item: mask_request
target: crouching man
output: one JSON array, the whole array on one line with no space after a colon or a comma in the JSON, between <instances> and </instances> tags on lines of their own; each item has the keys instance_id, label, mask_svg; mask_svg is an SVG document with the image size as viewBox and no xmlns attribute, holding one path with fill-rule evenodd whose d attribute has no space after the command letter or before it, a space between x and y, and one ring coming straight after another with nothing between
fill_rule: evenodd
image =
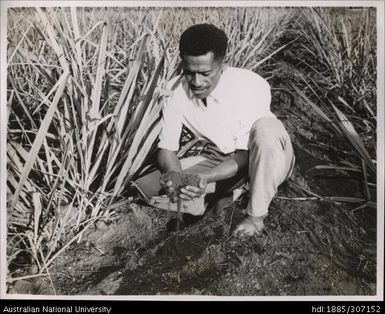
<instances>
[{"instance_id":1,"label":"crouching man","mask_svg":"<svg viewBox=\"0 0 385 314\"><path fill-rule=\"evenodd\" d=\"M204 196L209 193L216 193L218 197L232 191L248 180L250 192L250 199L246 210L247 215L234 230L235 234L244 235L260 234L264 228L263 220L267 216L269 205L277 191L279 185L289 177L293 169L295 159L289 136L283 125L270 110L271 95L269 83L260 76L248 70L226 66L224 62L228 40L226 34L211 24L198 24L185 30L180 39L179 47L183 73L169 84L175 87L173 94L168 100L163 109L162 128L160 135L159 150L157 157L159 170L137 180L136 184L152 205L159 208L175 210L175 203L171 203L165 195L159 195L160 191L168 191L167 195L173 192L171 180L162 180L161 174L172 171L194 174L198 177L198 185L188 185L177 191L177 195L183 202L183 212L201 216L205 209ZM197 137L204 138L208 143L200 156L178 160L179 142L183 125Z\"/></svg>"}]
</instances>

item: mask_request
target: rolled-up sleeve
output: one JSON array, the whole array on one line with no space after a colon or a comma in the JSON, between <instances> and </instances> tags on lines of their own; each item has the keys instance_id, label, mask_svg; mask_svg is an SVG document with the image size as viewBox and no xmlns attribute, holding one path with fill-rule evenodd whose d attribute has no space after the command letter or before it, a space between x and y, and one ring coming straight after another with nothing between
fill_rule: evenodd
<instances>
[{"instance_id":1,"label":"rolled-up sleeve","mask_svg":"<svg viewBox=\"0 0 385 314\"><path fill-rule=\"evenodd\" d=\"M182 128L182 120L181 113L177 109L175 105L173 97L169 97L171 98L167 99L162 110L162 118L161 122L162 126L159 138L158 148L166 149L172 151L179 151L179 142L181 134Z\"/></svg>"},{"instance_id":2,"label":"rolled-up sleeve","mask_svg":"<svg viewBox=\"0 0 385 314\"><path fill-rule=\"evenodd\" d=\"M237 133L234 140L235 143L234 144L235 150L248 150L248 146L249 136L251 128L251 126L247 126L245 129L245 127L241 128L240 129Z\"/></svg>"}]
</instances>

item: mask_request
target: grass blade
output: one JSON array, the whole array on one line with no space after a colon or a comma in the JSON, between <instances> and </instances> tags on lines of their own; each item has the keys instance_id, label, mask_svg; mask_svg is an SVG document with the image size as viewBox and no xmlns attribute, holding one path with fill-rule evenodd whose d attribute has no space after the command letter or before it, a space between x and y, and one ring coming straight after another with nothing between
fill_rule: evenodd
<instances>
[{"instance_id":1,"label":"grass blade","mask_svg":"<svg viewBox=\"0 0 385 314\"><path fill-rule=\"evenodd\" d=\"M372 161L372 160L362 141L360 137L356 131L353 125L341 111L337 107L332 104L332 106L335 111L336 112L340 122L339 125L341 130L345 136L351 144L361 157L367 164L373 173L376 173L376 168Z\"/></svg>"}]
</instances>

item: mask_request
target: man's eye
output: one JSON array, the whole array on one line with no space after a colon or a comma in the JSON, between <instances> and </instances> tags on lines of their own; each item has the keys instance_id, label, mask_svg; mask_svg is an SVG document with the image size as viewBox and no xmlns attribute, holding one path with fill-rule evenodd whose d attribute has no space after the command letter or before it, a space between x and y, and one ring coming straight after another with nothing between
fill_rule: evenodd
<instances>
[{"instance_id":1,"label":"man's eye","mask_svg":"<svg viewBox=\"0 0 385 314\"><path fill-rule=\"evenodd\" d=\"M209 76L211 72L192 72L187 70L183 70L184 75L188 76L192 76L196 74L196 73L203 76Z\"/></svg>"}]
</instances>

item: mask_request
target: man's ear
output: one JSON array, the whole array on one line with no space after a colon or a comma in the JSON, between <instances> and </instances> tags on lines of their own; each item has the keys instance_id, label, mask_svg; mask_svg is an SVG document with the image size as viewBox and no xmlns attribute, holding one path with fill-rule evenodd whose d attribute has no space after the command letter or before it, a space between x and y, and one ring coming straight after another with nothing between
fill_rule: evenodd
<instances>
[{"instance_id":1,"label":"man's ear","mask_svg":"<svg viewBox=\"0 0 385 314\"><path fill-rule=\"evenodd\" d=\"M222 62L221 67L221 73L223 73L226 69L228 66L228 64L224 62Z\"/></svg>"}]
</instances>

